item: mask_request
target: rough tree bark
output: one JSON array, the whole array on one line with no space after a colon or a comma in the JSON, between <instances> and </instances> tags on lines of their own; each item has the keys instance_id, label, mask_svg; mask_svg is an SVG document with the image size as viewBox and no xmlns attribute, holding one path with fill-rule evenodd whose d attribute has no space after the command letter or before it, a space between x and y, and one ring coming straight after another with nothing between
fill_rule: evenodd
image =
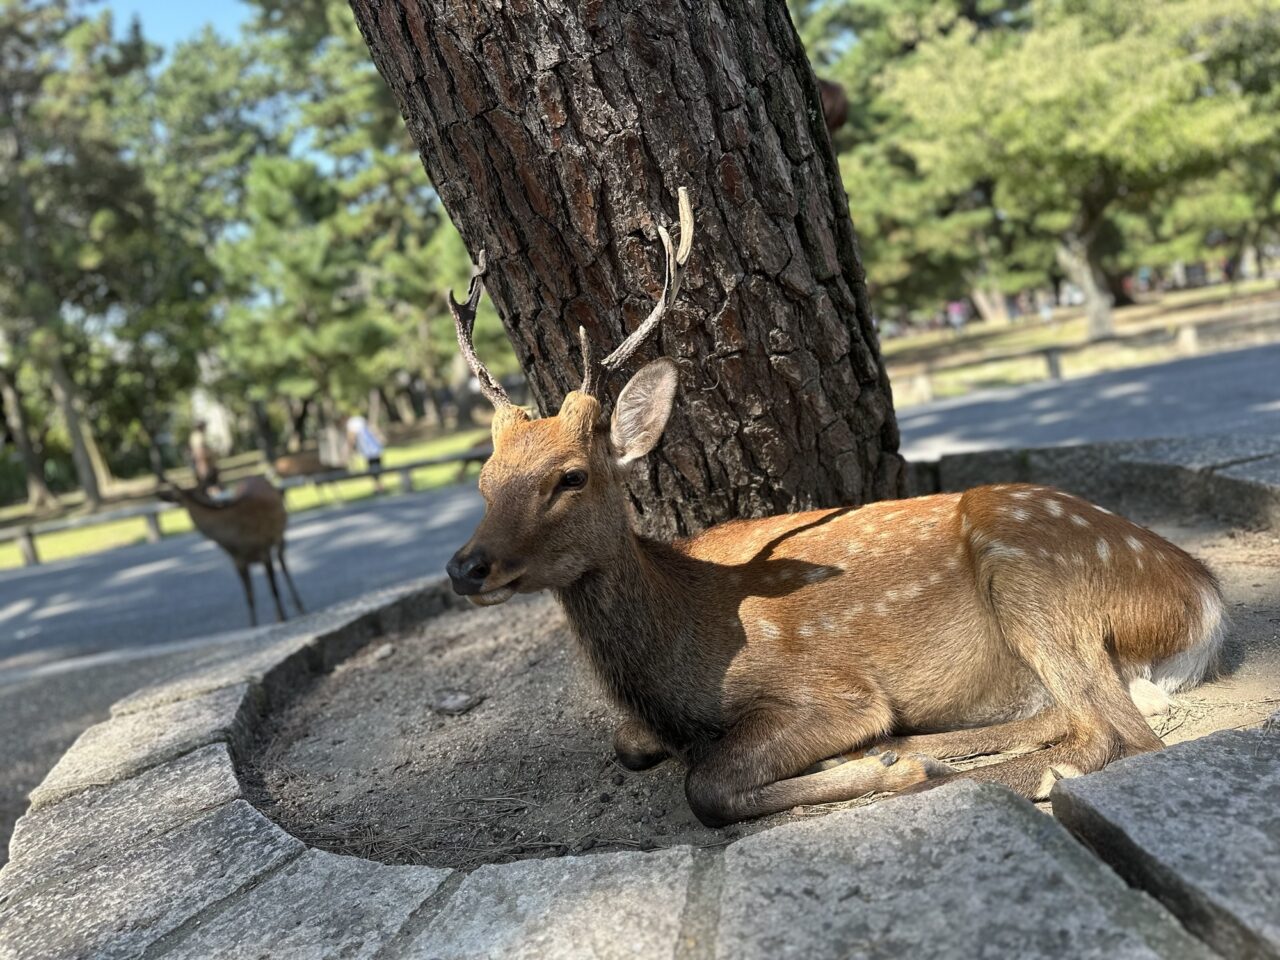
<instances>
[{"instance_id":1,"label":"rough tree bark","mask_svg":"<svg viewBox=\"0 0 1280 960\"><path fill-rule=\"evenodd\" d=\"M661 287L663 266L654 224L675 222L677 187L689 186L697 221L694 250L681 299L635 365L663 353L682 362L682 397L662 445L631 483L633 498L647 531L670 535L727 519L902 495L905 480L890 390L879 351L847 203L824 123L816 82L782 0L517 0L504 4L451 0L350 0L377 66L395 94L429 174L472 254L488 250L488 286L542 412L554 411L581 379L576 332L582 324L602 356L646 315ZM626 379L619 375L605 389L614 397Z\"/></svg>"},{"instance_id":2,"label":"rough tree bark","mask_svg":"<svg viewBox=\"0 0 1280 960\"><path fill-rule=\"evenodd\" d=\"M0 400L3 404L6 425L23 462L27 488L28 505L34 510L57 505L59 501L48 487L43 474L43 464L32 443L25 410L14 378L7 369L0 367Z\"/></svg>"}]
</instances>

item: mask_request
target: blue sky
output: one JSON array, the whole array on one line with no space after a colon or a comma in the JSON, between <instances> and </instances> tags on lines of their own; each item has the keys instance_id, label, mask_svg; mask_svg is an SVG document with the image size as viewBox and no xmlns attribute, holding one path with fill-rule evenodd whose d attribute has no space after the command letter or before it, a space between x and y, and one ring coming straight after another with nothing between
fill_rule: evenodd
<instances>
[{"instance_id":1,"label":"blue sky","mask_svg":"<svg viewBox=\"0 0 1280 960\"><path fill-rule=\"evenodd\" d=\"M149 40L169 49L176 42L191 36L206 23L211 23L221 33L229 37L235 37L241 24L247 21L252 11L239 0L145 0L107 0L106 6L113 11L118 28L123 28L135 14L141 18L144 34Z\"/></svg>"}]
</instances>

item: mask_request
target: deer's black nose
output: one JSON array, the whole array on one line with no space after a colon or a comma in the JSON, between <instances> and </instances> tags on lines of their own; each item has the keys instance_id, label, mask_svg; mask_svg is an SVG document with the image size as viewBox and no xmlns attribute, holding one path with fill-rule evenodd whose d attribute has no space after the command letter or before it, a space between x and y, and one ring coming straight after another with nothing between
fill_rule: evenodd
<instances>
[{"instance_id":1,"label":"deer's black nose","mask_svg":"<svg viewBox=\"0 0 1280 960\"><path fill-rule=\"evenodd\" d=\"M468 550L464 548L456 553L447 564L446 569L456 593L460 595L473 595L481 592L485 581L491 572L491 564L485 552L481 549Z\"/></svg>"}]
</instances>

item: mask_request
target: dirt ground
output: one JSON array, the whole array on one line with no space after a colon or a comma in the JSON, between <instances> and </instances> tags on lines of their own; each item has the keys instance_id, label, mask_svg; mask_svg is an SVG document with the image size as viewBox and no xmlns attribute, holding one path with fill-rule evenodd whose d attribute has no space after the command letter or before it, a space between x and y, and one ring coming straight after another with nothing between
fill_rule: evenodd
<instances>
[{"instance_id":1,"label":"dirt ground","mask_svg":"<svg viewBox=\"0 0 1280 960\"><path fill-rule=\"evenodd\" d=\"M248 787L260 809L291 833L323 849L394 863L416 863L465 869L486 863L597 850L650 849L681 844L715 846L771 825L871 801L806 808L722 830L705 829L691 816L683 795L683 770L671 760L648 772L630 774L615 763L609 742L619 717L598 693L555 602L544 596L438 617L413 634L374 644L301 692L286 709L269 718L248 765ZM1206 561L1223 580L1232 620L1221 677L1177 698L1172 712L1151 722L1169 745L1220 729L1256 726L1280 707L1280 537L1273 532L1245 532L1208 522L1181 527L1135 516Z\"/></svg>"}]
</instances>

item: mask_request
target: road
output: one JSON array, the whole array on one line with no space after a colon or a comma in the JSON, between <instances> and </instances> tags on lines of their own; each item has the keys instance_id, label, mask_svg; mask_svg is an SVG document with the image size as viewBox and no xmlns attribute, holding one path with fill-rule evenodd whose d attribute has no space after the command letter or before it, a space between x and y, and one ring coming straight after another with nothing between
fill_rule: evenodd
<instances>
[{"instance_id":1,"label":"road","mask_svg":"<svg viewBox=\"0 0 1280 960\"><path fill-rule=\"evenodd\" d=\"M203 656L233 656L253 646L239 586L230 563L212 545L193 535L0 575L0 747L0 864L13 821L25 806L24 798L83 728L105 717L111 703L140 687L181 672L197 647ZM1061 382L990 392L900 411L905 453L912 458L933 458L943 453L994 447L1039 446L1102 440L1234 432L1280 434L1280 346L1268 346ZM467 538L482 510L477 493L466 487L320 510L295 518L290 528L290 562L305 602L316 608L394 583L440 571L451 552ZM259 610L269 611L269 601L259 573Z\"/></svg>"},{"instance_id":2,"label":"road","mask_svg":"<svg viewBox=\"0 0 1280 960\"><path fill-rule=\"evenodd\" d=\"M1280 343L1074 379L970 394L965 397L907 408L898 412L904 453L909 459L928 460L950 453L999 448L1050 446L1087 442L1233 433L1280 433Z\"/></svg>"}]
</instances>

